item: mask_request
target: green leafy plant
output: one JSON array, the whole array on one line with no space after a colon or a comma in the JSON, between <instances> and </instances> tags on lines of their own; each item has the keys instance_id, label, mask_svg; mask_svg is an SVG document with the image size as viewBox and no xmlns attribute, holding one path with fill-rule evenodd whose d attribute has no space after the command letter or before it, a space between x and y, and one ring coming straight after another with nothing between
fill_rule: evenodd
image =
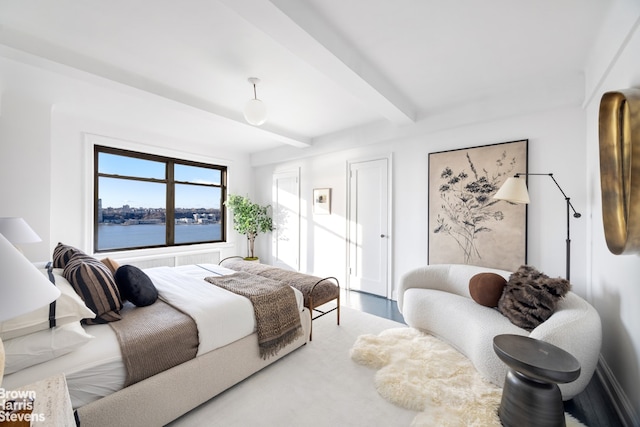
<instances>
[{"instance_id":1,"label":"green leafy plant","mask_svg":"<svg viewBox=\"0 0 640 427\"><path fill-rule=\"evenodd\" d=\"M273 230L273 223L269 211L270 205L264 206L252 202L247 196L229 195L224 204L231 210L233 216L234 228L237 232L246 235L248 240L248 254L247 259L256 259L254 252L254 247L255 239L259 233L265 233Z\"/></svg>"}]
</instances>

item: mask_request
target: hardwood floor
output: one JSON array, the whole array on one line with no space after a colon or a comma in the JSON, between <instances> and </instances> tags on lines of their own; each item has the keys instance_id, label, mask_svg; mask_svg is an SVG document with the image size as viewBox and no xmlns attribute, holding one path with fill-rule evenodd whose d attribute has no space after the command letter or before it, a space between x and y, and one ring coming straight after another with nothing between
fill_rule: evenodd
<instances>
[{"instance_id":1,"label":"hardwood floor","mask_svg":"<svg viewBox=\"0 0 640 427\"><path fill-rule=\"evenodd\" d=\"M565 410L588 427L618 427L624 425L614 408L598 377L594 375L590 383L584 391L569 401L564 402ZM340 304L359 310L381 317L387 318L401 323L405 323L402 315L398 309L396 301L365 293L343 290Z\"/></svg>"}]
</instances>

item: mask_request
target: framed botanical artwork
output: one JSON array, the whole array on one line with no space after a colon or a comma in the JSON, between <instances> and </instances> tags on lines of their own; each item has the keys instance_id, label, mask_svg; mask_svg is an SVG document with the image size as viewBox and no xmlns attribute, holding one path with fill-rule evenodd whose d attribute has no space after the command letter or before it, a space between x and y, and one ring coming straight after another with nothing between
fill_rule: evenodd
<instances>
[{"instance_id":1,"label":"framed botanical artwork","mask_svg":"<svg viewBox=\"0 0 640 427\"><path fill-rule=\"evenodd\" d=\"M514 271L527 260L527 215L526 206L492 198L504 181L516 173L526 173L528 160L528 140L515 141L433 153L429 153L428 194L428 264L453 263L475 265Z\"/></svg>"},{"instance_id":2,"label":"framed botanical artwork","mask_svg":"<svg viewBox=\"0 0 640 427\"><path fill-rule=\"evenodd\" d=\"M320 188L313 190L313 214L331 214L331 188Z\"/></svg>"}]
</instances>

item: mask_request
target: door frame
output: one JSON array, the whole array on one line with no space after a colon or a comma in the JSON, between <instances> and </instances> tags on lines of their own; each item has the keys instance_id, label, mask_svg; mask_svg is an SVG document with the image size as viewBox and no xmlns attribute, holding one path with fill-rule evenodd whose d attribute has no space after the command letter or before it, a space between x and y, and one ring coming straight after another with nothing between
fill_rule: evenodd
<instances>
[{"instance_id":1,"label":"door frame","mask_svg":"<svg viewBox=\"0 0 640 427\"><path fill-rule=\"evenodd\" d=\"M394 233L393 208L393 153L389 153L380 155L360 157L346 161L346 216L345 221L346 225L345 242L346 261L345 266L346 287L347 291L351 289L350 277L351 253L350 248L352 244L351 237L351 225L349 219L351 216L351 206L350 202L351 198L350 171L353 164L379 160L387 160L387 261L387 289L386 291L388 300L393 298L393 285L392 281L393 275L393 237Z\"/></svg>"}]
</instances>

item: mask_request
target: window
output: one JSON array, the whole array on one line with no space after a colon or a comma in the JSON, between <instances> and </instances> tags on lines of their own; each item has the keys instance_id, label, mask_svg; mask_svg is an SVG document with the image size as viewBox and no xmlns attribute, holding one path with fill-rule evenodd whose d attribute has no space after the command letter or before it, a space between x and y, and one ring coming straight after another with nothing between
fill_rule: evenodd
<instances>
[{"instance_id":1,"label":"window","mask_svg":"<svg viewBox=\"0 0 640 427\"><path fill-rule=\"evenodd\" d=\"M94 251L98 252L216 242L225 241L225 215L222 206L226 196L226 167L183 160L96 145L94 149L94 215Z\"/></svg>"}]
</instances>

